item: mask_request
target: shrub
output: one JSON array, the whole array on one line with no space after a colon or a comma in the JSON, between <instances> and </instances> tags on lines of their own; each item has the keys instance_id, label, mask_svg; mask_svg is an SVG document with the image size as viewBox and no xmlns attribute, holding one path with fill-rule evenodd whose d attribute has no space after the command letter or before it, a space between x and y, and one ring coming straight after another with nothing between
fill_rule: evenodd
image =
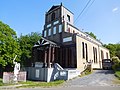
<instances>
[{"instance_id":1,"label":"shrub","mask_svg":"<svg viewBox=\"0 0 120 90\"><path fill-rule=\"evenodd\" d=\"M113 64L112 69L115 71L120 68L120 61L118 57L114 57L112 58Z\"/></svg>"}]
</instances>

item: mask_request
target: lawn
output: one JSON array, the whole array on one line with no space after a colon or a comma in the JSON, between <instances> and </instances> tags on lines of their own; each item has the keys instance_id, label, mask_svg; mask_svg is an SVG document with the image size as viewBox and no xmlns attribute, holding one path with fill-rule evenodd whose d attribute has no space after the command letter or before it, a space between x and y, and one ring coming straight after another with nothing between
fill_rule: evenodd
<instances>
[{"instance_id":1,"label":"lawn","mask_svg":"<svg viewBox=\"0 0 120 90\"><path fill-rule=\"evenodd\" d=\"M120 80L120 71L116 71L115 73L115 77L116 75Z\"/></svg>"},{"instance_id":2,"label":"lawn","mask_svg":"<svg viewBox=\"0 0 120 90\"><path fill-rule=\"evenodd\" d=\"M32 88L37 87L49 87L58 86L64 83L66 81L62 80L55 80L57 81L48 82L34 81L18 82L17 85L18 85L21 85L17 87L20 88L22 87L24 88L27 87L25 88L30 87L34 87ZM16 84L11 83L13 84L3 84L2 82L2 78L0 78L0 86L4 86L8 85L6 86L12 85L16 85Z\"/></svg>"},{"instance_id":3,"label":"lawn","mask_svg":"<svg viewBox=\"0 0 120 90\"><path fill-rule=\"evenodd\" d=\"M21 82L19 83L23 85L18 87L18 88L23 87L49 87L58 86L64 83L64 80L58 80L56 81L49 82L45 82L33 81Z\"/></svg>"},{"instance_id":4,"label":"lawn","mask_svg":"<svg viewBox=\"0 0 120 90\"><path fill-rule=\"evenodd\" d=\"M0 86L3 86L2 79L1 77L0 80Z\"/></svg>"}]
</instances>

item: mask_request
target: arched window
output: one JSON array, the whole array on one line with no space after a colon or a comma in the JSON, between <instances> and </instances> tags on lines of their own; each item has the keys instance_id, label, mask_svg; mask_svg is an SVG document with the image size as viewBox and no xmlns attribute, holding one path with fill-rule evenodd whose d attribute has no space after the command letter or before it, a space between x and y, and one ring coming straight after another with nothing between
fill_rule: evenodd
<instances>
[{"instance_id":1,"label":"arched window","mask_svg":"<svg viewBox=\"0 0 120 90\"><path fill-rule=\"evenodd\" d=\"M55 13L53 11L51 19L52 21L55 20Z\"/></svg>"}]
</instances>

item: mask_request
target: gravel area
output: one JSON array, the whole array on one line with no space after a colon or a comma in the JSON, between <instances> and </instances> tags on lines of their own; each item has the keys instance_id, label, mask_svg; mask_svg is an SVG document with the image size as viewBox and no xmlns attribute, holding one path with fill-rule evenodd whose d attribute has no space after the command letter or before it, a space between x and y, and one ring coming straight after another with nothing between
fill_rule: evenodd
<instances>
[{"instance_id":1,"label":"gravel area","mask_svg":"<svg viewBox=\"0 0 120 90\"><path fill-rule=\"evenodd\" d=\"M65 85L63 86L68 87L77 87L92 86L113 86L117 85L113 83L113 81L116 77L115 78L114 74L112 70L95 70L92 74L85 76L82 77L78 77L74 79L67 81Z\"/></svg>"}]
</instances>

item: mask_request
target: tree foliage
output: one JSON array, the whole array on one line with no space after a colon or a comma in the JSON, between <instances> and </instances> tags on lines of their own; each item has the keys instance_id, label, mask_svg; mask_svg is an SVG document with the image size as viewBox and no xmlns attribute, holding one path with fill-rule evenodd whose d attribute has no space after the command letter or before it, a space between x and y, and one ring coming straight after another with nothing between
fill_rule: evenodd
<instances>
[{"instance_id":1,"label":"tree foliage","mask_svg":"<svg viewBox=\"0 0 120 90\"><path fill-rule=\"evenodd\" d=\"M16 32L12 29L6 24L4 24L4 23L0 21L0 65L5 68L7 66L12 67L13 65L13 59L15 56L16 55L20 56L20 52L19 43L18 44L17 39ZM18 62L19 58L19 56L17 59Z\"/></svg>"},{"instance_id":2,"label":"tree foliage","mask_svg":"<svg viewBox=\"0 0 120 90\"><path fill-rule=\"evenodd\" d=\"M110 55L111 57L115 57L116 55L120 60L120 44L119 43L117 44L111 44L105 45L107 44L103 45L110 50Z\"/></svg>"},{"instance_id":3,"label":"tree foliage","mask_svg":"<svg viewBox=\"0 0 120 90\"><path fill-rule=\"evenodd\" d=\"M84 32L86 33L92 37L96 39L97 39L96 35L94 33L90 32Z\"/></svg>"},{"instance_id":4,"label":"tree foliage","mask_svg":"<svg viewBox=\"0 0 120 90\"><path fill-rule=\"evenodd\" d=\"M22 50L21 57L21 62L23 66L29 66L31 59L32 48L37 41L40 40L41 35L39 34L41 33L33 32L30 34L22 36L24 35L21 35L19 39L20 46L21 52Z\"/></svg>"}]
</instances>

